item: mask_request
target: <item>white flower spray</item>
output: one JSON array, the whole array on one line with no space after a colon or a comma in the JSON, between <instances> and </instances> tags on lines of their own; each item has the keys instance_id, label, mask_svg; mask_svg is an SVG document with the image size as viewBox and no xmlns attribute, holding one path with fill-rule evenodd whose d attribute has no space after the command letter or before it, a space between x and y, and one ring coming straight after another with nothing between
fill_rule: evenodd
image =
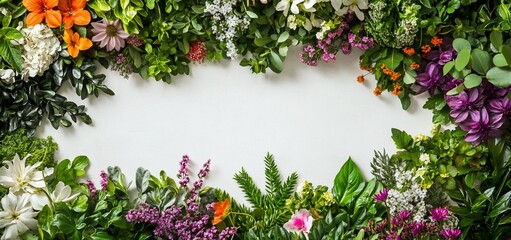
<instances>
[{"instance_id":1,"label":"white flower spray","mask_svg":"<svg viewBox=\"0 0 511 240\"><path fill-rule=\"evenodd\" d=\"M248 26L250 23L248 16L244 17L241 17L235 14L234 7L238 1L234 0L213 0L205 2L205 8L204 12L212 14L212 25L211 29L213 33L218 41L225 41L227 50L227 57L234 58L237 54L236 46L234 40L237 31L241 31L248 28Z\"/></svg>"}]
</instances>

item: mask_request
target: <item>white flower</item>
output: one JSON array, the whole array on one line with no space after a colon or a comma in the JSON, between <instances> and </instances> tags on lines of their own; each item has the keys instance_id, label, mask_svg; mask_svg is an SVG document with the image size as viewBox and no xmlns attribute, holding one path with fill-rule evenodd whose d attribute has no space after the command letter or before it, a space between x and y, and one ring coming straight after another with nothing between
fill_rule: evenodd
<instances>
[{"instance_id":1,"label":"white flower","mask_svg":"<svg viewBox=\"0 0 511 240\"><path fill-rule=\"evenodd\" d=\"M39 162L31 166L25 166L26 159L31 156L29 154L24 158L20 160L19 156L16 154L13 160L6 163L7 167L0 168L0 184L8 188L11 192L16 193L21 191L30 193L34 193L37 188L44 188L45 186L44 177L42 171L37 171L36 169L41 163ZM48 175L52 173L53 169L45 169L45 173L44 175Z\"/></svg>"},{"instance_id":2,"label":"white flower","mask_svg":"<svg viewBox=\"0 0 511 240\"><path fill-rule=\"evenodd\" d=\"M2 236L1 240L9 240L18 239L19 235L31 229L35 230L37 227L37 220L34 218L38 215L33 210L30 205L29 198L28 194L23 194L19 196L14 195L13 193L9 193L8 195L1 199L1 203L3 211L0 211L0 229L4 227L4 232Z\"/></svg>"},{"instance_id":3,"label":"white flower","mask_svg":"<svg viewBox=\"0 0 511 240\"><path fill-rule=\"evenodd\" d=\"M60 202L69 202L74 200L80 193L78 192L73 193L71 187L67 185L66 186L63 182L59 181L56 186L54 190L51 194L51 199L52 197L53 202L57 203Z\"/></svg>"},{"instance_id":4,"label":"white flower","mask_svg":"<svg viewBox=\"0 0 511 240\"><path fill-rule=\"evenodd\" d=\"M0 69L0 79L7 83L14 83L15 79L14 77L17 76L17 72L11 69Z\"/></svg>"},{"instance_id":5,"label":"white flower","mask_svg":"<svg viewBox=\"0 0 511 240\"><path fill-rule=\"evenodd\" d=\"M44 73L56 59L61 49L59 40L58 39L50 28L43 24L37 24L37 25L20 29L24 37L24 42L22 52L22 58L23 62L22 64L23 70L21 74L23 79L27 81L29 77L42 76Z\"/></svg>"},{"instance_id":6,"label":"white flower","mask_svg":"<svg viewBox=\"0 0 511 240\"><path fill-rule=\"evenodd\" d=\"M287 16L288 14L291 3L291 1L287 0L281 0L276 6L276 11L280 11L283 12L284 16Z\"/></svg>"},{"instance_id":7,"label":"white flower","mask_svg":"<svg viewBox=\"0 0 511 240\"><path fill-rule=\"evenodd\" d=\"M347 10L352 10L356 15L359 20L363 21L364 19L364 14L361 10L369 9L368 8L368 1L366 0L342 0L342 5L345 7L341 8L339 6L340 0L331 0L332 5L336 11L336 14L340 16L344 15L349 11Z\"/></svg>"},{"instance_id":8,"label":"white flower","mask_svg":"<svg viewBox=\"0 0 511 240\"><path fill-rule=\"evenodd\" d=\"M278 11L282 11L285 16L287 16L289 12L290 9L293 14L299 14L300 10L298 6L298 4L303 3L303 10L306 12L314 12L317 10L313 7L317 2L317 0L281 0L276 6L276 10Z\"/></svg>"},{"instance_id":9,"label":"white flower","mask_svg":"<svg viewBox=\"0 0 511 240\"><path fill-rule=\"evenodd\" d=\"M423 165L428 165L430 162L430 158L429 154L424 153L420 155L419 160L423 162L425 164Z\"/></svg>"},{"instance_id":10,"label":"white flower","mask_svg":"<svg viewBox=\"0 0 511 240\"><path fill-rule=\"evenodd\" d=\"M48 192L46 188L41 188L37 189L34 189L32 193L30 194L29 199L30 202L33 209L37 211L39 211L45 206L50 204L47 193Z\"/></svg>"}]
</instances>

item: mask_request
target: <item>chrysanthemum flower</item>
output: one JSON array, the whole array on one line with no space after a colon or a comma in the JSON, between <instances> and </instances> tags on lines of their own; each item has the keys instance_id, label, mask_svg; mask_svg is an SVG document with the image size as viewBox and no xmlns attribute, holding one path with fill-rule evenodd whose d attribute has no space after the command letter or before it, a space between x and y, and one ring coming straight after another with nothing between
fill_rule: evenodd
<instances>
[{"instance_id":1,"label":"chrysanthemum flower","mask_svg":"<svg viewBox=\"0 0 511 240\"><path fill-rule=\"evenodd\" d=\"M125 46L125 39L130 36L123 30L120 20L118 19L112 22L107 20L108 19L104 19L100 22L95 22L91 23L93 27L92 31L94 35L92 39L93 42L99 42L99 47L104 48L105 46L107 51L111 51L114 49L118 51Z\"/></svg>"}]
</instances>

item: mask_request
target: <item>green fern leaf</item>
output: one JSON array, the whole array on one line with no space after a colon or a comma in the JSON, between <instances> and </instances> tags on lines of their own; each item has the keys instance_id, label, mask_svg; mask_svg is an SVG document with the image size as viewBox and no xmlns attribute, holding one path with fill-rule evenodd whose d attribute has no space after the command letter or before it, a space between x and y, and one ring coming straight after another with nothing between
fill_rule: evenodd
<instances>
[{"instance_id":1,"label":"green fern leaf","mask_svg":"<svg viewBox=\"0 0 511 240\"><path fill-rule=\"evenodd\" d=\"M250 203L251 203L253 208L263 208L264 210L265 205L264 200L264 196L259 188L257 187L252 178L245 170L246 169L242 168L241 172L238 173L234 175L234 179L242 190L244 192L246 200Z\"/></svg>"},{"instance_id":2,"label":"green fern leaf","mask_svg":"<svg viewBox=\"0 0 511 240\"><path fill-rule=\"evenodd\" d=\"M282 186L281 177L280 173L272 155L268 153L264 160L265 164L265 188L267 196L273 201L270 202L278 202L279 192ZM275 206L275 207L279 205L278 203Z\"/></svg>"}]
</instances>

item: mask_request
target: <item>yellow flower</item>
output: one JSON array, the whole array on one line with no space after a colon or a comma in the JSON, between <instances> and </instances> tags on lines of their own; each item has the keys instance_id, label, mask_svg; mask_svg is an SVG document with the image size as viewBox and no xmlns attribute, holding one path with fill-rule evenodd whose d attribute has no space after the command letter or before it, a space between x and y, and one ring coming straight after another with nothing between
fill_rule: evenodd
<instances>
[{"instance_id":1,"label":"yellow flower","mask_svg":"<svg viewBox=\"0 0 511 240\"><path fill-rule=\"evenodd\" d=\"M441 172L440 177L445 178L446 178L450 175L447 173L442 173Z\"/></svg>"}]
</instances>

